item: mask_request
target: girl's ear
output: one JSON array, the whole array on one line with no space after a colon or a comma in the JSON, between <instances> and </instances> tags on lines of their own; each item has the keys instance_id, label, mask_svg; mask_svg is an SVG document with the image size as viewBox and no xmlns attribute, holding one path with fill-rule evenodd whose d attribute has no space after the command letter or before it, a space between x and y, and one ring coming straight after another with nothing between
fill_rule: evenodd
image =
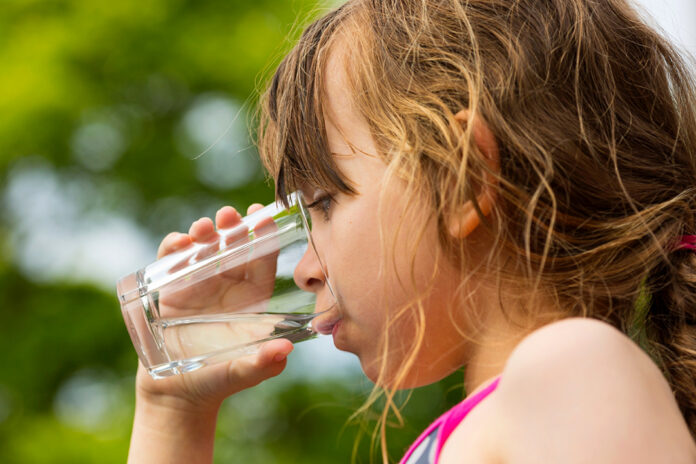
<instances>
[{"instance_id":1,"label":"girl's ear","mask_svg":"<svg viewBox=\"0 0 696 464\"><path fill-rule=\"evenodd\" d=\"M475 144L489 166L490 170L495 173L500 173L500 163L498 145L494 135L484 121L479 116L472 118L469 110L461 110L454 116L461 125L468 124L472 125L472 133ZM480 225L480 217L472 201L467 201L460 209L454 217L450 218L448 228L451 235L457 238L465 238ZM476 197L480 213L487 217L491 212L496 200L495 192L497 184L497 178L486 170L483 174L483 182Z\"/></svg>"}]
</instances>

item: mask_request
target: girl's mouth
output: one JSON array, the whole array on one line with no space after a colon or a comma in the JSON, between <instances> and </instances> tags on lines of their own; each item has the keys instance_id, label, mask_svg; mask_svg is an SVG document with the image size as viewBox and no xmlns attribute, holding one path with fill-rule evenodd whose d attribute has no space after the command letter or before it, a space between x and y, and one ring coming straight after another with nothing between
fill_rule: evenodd
<instances>
[{"instance_id":1,"label":"girl's mouth","mask_svg":"<svg viewBox=\"0 0 696 464\"><path fill-rule=\"evenodd\" d=\"M338 309L338 305L335 304L325 311L317 315L312 322L313 329L320 334L325 335L331 334L335 332L338 323L341 321L342 317Z\"/></svg>"}]
</instances>

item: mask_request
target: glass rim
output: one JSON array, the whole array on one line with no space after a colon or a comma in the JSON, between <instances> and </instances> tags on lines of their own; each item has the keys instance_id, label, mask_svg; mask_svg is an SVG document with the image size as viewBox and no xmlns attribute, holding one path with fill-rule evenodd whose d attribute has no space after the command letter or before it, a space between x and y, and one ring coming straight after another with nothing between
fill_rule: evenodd
<instances>
[{"instance_id":1,"label":"glass rim","mask_svg":"<svg viewBox=\"0 0 696 464\"><path fill-rule=\"evenodd\" d=\"M117 281L117 291L120 304L125 305L142 298L145 294L163 287L172 282L207 267L211 263L225 258L233 253L243 252L253 245L253 240L242 245L221 251L171 274L168 278L151 287L141 280L142 269L124 276ZM276 207L284 207L281 209L287 211L293 206L298 206L300 220L305 230L308 244L316 256L325 279L325 283L334 301L338 301L331 285L324 265L317 251L311 232L311 222L303 194L298 190L287 195L289 208L285 208L282 201L278 199L266 206L270 206L275 203ZM121 293L121 286L130 287L130 289ZM125 282L128 280L132 280L135 275L135 282Z\"/></svg>"},{"instance_id":2,"label":"glass rim","mask_svg":"<svg viewBox=\"0 0 696 464\"><path fill-rule=\"evenodd\" d=\"M334 303L331 307L335 306L337 304L338 300L329 279L329 277L324 264L316 248L313 237L312 238L311 218L309 218L307 206L305 202L304 195L300 189L288 195L288 198L295 195L298 199L297 203L299 206L300 214L303 225L307 234L308 246L311 246L314 253L318 261L325 280L324 282L328 289Z\"/></svg>"}]
</instances>

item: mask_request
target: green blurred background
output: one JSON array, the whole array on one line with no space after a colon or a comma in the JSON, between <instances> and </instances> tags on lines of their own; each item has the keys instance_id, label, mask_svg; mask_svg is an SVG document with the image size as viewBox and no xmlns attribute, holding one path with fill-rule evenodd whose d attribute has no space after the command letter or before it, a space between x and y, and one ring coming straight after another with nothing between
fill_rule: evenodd
<instances>
[{"instance_id":1,"label":"green blurred background","mask_svg":"<svg viewBox=\"0 0 696 464\"><path fill-rule=\"evenodd\" d=\"M171 230L186 231L191 222L229 203L243 211L253 202L271 202L273 190L261 169L248 129L261 86L308 19L333 5L305 0L118 0L111 2L92 0L4 0L0 5L0 407L0 463L120 463L126 460L133 409L133 381L137 360L121 318L115 294L116 279L154 260L158 241ZM227 400L221 411L214 462L267 463L306 463L349 462L359 426L345 424L352 411L362 403L372 386L362 377L355 358L336 352L329 339L299 344L285 374ZM396 459L430 419L462 397L460 373L438 384L416 391L405 409L406 425L390 435L390 454ZM369 436L357 450L357 462L369 462Z\"/></svg>"}]
</instances>

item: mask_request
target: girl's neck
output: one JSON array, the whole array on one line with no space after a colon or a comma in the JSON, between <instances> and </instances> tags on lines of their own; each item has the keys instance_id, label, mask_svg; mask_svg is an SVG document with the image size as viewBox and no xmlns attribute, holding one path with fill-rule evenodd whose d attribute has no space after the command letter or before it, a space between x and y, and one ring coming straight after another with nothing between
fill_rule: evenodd
<instances>
[{"instance_id":1,"label":"girl's neck","mask_svg":"<svg viewBox=\"0 0 696 464\"><path fill-rule=\"evenodd\" d=\"M466 367L464 382L465 390L468 396L472 395L476 393L487 386L493 379L501 374L509 357L514 349L523 337L511 337L505 340L499 337L484 337L481 341L482 344L470 360Z\"/></svg>"},{"instance_id":2,"label":"girl's neck","mask_svg":"<svg viewBox=\"0 0 696 464\"><path fill-rule=\"evenodd\" d=\"M472 394L484 388L496 377L502 374L508 359L519 343L528 335L535 330L557 319L553 317L549 320L542 320L536 321L527 328L510 322L498 308L491 308L487 313L484 329L480 332L471 355L466 365L464 382L465 390L468 394ZM536 314L558 314L558 311L540 311Z\"/></svg>"}]
</instances>

